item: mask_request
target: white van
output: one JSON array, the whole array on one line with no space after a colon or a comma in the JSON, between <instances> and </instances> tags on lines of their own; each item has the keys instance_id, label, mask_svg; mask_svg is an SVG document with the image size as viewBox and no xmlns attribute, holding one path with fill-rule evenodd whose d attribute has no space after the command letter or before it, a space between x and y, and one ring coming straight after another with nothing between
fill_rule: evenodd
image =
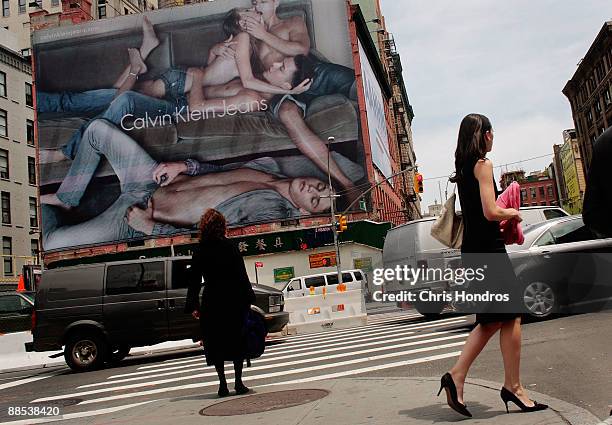
<instances>
[{"instance_id":1,"label":"white van","mask_svg":"<svg viewBox=\"0 0 612 425\"><path fill-rule=\"evenodd\" d=\"M313 287L316 294L322 294L324 286L328 293L337 291L338 277L336 272L328 272L292 278L282 290L286 298L305 296L310 295L310 288ZM364 272L357 269L347 270L342 272L342 281L346 286L346 290L352 290L361 289L365 291L367 287L367 278Z\"/></svg>"}]
</instances>

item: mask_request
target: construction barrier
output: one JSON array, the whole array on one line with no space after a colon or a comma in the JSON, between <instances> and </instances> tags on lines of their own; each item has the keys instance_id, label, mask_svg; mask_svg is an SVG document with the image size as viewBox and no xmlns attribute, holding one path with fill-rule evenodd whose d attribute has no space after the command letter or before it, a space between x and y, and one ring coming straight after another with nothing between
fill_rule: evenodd
<instances>
[{"instance_id":1,"label":"construction barrier","mask_svg":"<svg viewBox=\"0 0 612 425\"><path fill-rule=\"evenodd\" d=\"M299 334L315 332L330 329L338 329L359 326L367 324L367 316L364 306L362 293L361 289L352 290L300 297L290 298L285 299L284 310L289 313L288 334Z\"/></svg>"}]
</instances>

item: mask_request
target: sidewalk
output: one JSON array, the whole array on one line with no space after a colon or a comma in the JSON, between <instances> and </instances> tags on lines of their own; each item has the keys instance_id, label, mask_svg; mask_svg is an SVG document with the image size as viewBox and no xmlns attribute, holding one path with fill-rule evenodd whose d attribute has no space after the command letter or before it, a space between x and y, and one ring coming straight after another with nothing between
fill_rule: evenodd
<instances>
[{"instance_id":1,"label":"sidewalk","mask_svg":"<svg viewBox=\"0 0 612 425\"><path fill-rule=\"evenodd\" d=\"M446 404L444 393L436 397L439 386L439 378L354 378L311 382L295 385L256 387L251 395L218 399L215 392L180 398L154 400L132 408L96 417L96 412L87 412L88 424L128 423L132 425L160 425L170 423L220 425L267 425L271 424L280 425L364 424L441 425L460 422L479 424L512 425L596 425L602 421L580 407L534 392L529 392L536 401L548 404L551 408L546 411L524 414L512 405L511 414L507 414L503 403L499 397L500 384L477 380L468 380L465 387L466 403L474 418L465 418L452 411ZM304 390L328 390L328 395L305 404L297 405L309 393ZM203 416L202 409L209 413L226 416ZM78 424L81 419L74 419L62 423ZM293 407L282 407L288 404L293 402ZM247 409L254 413L243 414Z\"/></svg>"},{"instance_id":2,"label":"sidewalk","mask_svg":"<svg viewBox=\"0 0 612 425\"><path fill-rule=\"evenodd\" d=\"M32 336L30 332L20 332L18 333L6 334L0 335L0 374L10 372L25 370L55 367L60 366L66 366L63 354L58 357L50 358L49 356L61 353L61 350L46 352L25 352L24 342L32 342ZM130 352L130 356L145 355L162 353L172 351L193 348L199 348L199 344L195 343L190 340L183 340L181 341L170 341L151 346L139 347L133 348Z\"/></svg>"}]
</instances>

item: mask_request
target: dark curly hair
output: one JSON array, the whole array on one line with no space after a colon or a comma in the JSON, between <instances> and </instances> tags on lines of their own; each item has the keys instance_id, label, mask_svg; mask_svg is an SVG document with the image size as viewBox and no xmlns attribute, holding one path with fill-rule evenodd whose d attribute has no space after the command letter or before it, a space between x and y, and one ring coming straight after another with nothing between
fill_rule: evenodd
<instances>
[{"instance_id":1,"label":"dark curly hair","mask_svg":"<svg viewBox=\"0 0 612 425\"><path fill-rule=\"evenodd\" d=\"M205 211L200 220L199 226L200 236L200 243L208 240L224 238L226 233L226 219L220 212L214 209L209 209Z\"/></svg>"}]
</instances>

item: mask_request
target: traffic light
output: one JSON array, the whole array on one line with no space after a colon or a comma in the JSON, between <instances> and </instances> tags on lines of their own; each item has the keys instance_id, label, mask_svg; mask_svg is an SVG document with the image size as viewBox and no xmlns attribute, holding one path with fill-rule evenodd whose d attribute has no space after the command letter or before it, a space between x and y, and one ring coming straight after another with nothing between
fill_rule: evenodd
<instances>
[{"instance_id":1,"label":"traffic light","mask_svg":"<svg viewBox=\"0 0 612 425\"><path fill-rule=\"evenodd\" d=\"M337 218L338 220L336 224L336 229L338 233L342 232L346 230L347 230L347 217L344 215L338 215Z\"/></svg>"},{"instance_id":2,"label":"traffic light","mask_svg":"<svg viewBox=\"0 0 612 425\"><path fill-rule=\"evenodd\" d=\"M417 172L414 176L414 192L417 193L423 193L423 175Z\"/></svg>"}]
</instances>

